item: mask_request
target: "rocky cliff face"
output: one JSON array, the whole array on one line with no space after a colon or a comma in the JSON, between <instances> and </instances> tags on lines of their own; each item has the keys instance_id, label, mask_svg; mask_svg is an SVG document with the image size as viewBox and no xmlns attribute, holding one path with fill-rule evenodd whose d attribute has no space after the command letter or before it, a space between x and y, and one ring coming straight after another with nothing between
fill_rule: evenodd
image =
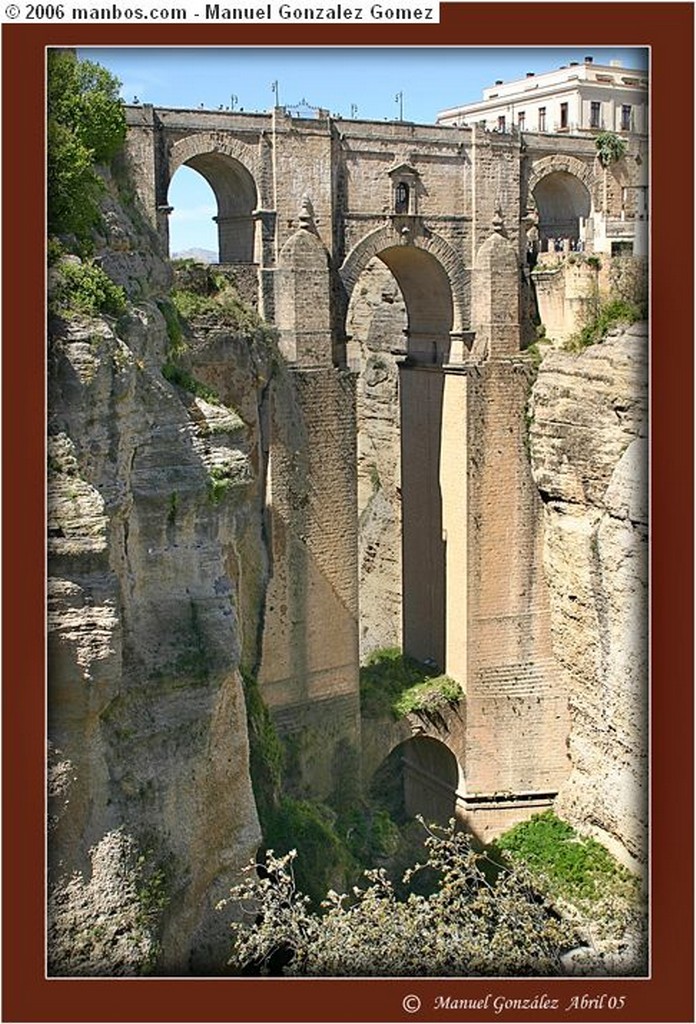
<instances>
[{"instance_id":1,"label":"rocky cliff face","mask_svg":"<svg viewBox=\"0 0 696 1024\"><path fill-rule=\"evenodd\" d=\"M647 820L647 614L648 610L647 373L647 326L638 323L577 355L555 352L545 357L532 393L530 438L534 476L544 500L545 566L551 590L552 632L555 650L571 681L571 729L569 743L572 772L558 799L557 811L585 831L593 831L625 859L645 861Z\"/></svg>"},{"instance_id":2,"label":"rocky cliff face","mask_svg":"<svg viewBox=\"0 0 696 1024\"><path fill-rule=\"evenodd\" d=\"M262 518L263 484L259 416L271 358L263 344L216 331L199 338L190 357L202 364L196 375L219 387L220 400L204 400L162 377L171 343L162 311L147 293L167 286L168 269L115 200L108 204L102 263L137 302L117 322L101 317L52 323L49 351L48 453L49 607L49 767L50 973L103 974L214 972L222 970L229 945L228 922L215 908L261 840L250 778L245 707L240 670L256 664L260 616L267 570Z\"/></svg>"}]
</instances>

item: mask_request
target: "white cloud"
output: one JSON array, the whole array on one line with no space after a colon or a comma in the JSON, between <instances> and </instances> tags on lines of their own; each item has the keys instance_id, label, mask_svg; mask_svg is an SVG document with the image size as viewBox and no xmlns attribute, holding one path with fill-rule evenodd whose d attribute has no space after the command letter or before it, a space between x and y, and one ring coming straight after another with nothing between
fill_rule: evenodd
<instances>
[{"instance_id":1,"label":"white cloud","mask_svg":"<svg viewBox=\"0 0 696 1024\"><path fill-rule=\"evenodd\" d=\"M182 207L175 207L170 215L170 222L176 221L181 222L192 222L206 219L210 220L217 215L217 208L213 205L198 205L200 206L186 208Z\"/></svg>"}]
</instances>

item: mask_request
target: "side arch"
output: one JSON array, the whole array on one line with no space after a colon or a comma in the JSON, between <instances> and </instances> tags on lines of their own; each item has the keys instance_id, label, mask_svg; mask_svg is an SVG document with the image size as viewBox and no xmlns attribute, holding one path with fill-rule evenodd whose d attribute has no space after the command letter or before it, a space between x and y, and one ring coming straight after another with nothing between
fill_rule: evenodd
<instances>
[{"instance_id":1,"label":"side arch","mask_svg":"<svg viewBox=\"0 0 696 1024\"><path fill-rule=\"evenodd\" d=\"M465 266L461 258L450 244L439 235L432 233L426 236L419 235L412 241L415 247L429 253L440 264L448 279L452 295L452 332L456 333L467 329L470 318L470 272ZM339 274L345 290L345 312L347 310L355 285L370 260L385 250L393 248L400 243L398 237L391 225L385 225L365 236L351 249L339 270Z\"/></svg>"},{"instance_id":2,"label":"side arch","mask_svg":"<svg viewBox=\"0 0 696 1024\"><path fill-rule=\"evenodd\" d=\"M167 161L167 190L176 171L184 164L198 172L209 184L216 198L217 212L215 219L218 227L220 263L254 263L256 253L256 230L254 214L259 205L259 169L257 155L253 149L233 139L229 140L215 133L199 133L184 138L172 146Z\"/></svg>"},{"instance_id":3,"label":"side arch","mask_svg":"<svg viewBox=\"0 0 696 1024\"><path fill-rule=\"evenodd\" d=\"M544 177L557 172L563 172L571 174L580 180L592 197L595 183L595 177L591 167L585 162L570 155L555 154L542 157L534 162L529 174L525 199L527 208L534 206L533 192Z\"/></svg>"}]
</instances>

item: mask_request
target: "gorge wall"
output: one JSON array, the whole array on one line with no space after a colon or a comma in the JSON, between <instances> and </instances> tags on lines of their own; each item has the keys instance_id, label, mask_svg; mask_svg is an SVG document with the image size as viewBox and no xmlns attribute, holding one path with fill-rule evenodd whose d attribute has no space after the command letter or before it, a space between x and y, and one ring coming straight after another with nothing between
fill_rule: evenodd
<instances>
[{"instance_id":1,"label":"gorge wall","mask_svg":"<svg viewBox=\"0 0 696 1024\"><path fill-rule=\"evenodd\" d=\"M393 351L403 348L407 314L403 296L395 279L384 263L376 256L368 264L355 290L348 314L349 362L359 375L357 384L359 553L360 559L360 654L362 660L376 649L402 646L402 595L400 410L398 366Z\"/></svg>"},{"instance_id":2,"label":"gorge wall","mask_svg":"<svg viewBox=\"0 0 696 1024\"><path fill-rule=\"evenodd\" d=\"M56 974L184 973L222 967L229 944L228 921L214 909L262 840L250 778L245 702L240 669L252 670L258 660L259 626L268 569L263 520L263 461L260 456L260 414L271 365L265 343L223 334L198 340L199 372L220 388L220 401L207 401L168 381L162 373L171 345L164 316L151 294L163 293L171 273L148 238L115 201L107 203L103 264L134 302L120 319L82 318L51 322L48 368L49 698L49 972Z\"/></svg>"},{"instance_id":3,"label":"gorge wall","mask_svg":"<svg viewBox=\"0 0 696 1024\"><path fill-rule=\"evenodd\" d=\"M585 831L592 831L624 860L645 862L647 853L648 707L648 465L647 324L638 323L624 330L614 329L603 342L577 355L553 351L544 358L532 393L530 438L534 476L544 501L545 568L551 593L551 629L555 652L569 679L571 775L558 796L557 811Z\"/></svg>"}]
</instances>

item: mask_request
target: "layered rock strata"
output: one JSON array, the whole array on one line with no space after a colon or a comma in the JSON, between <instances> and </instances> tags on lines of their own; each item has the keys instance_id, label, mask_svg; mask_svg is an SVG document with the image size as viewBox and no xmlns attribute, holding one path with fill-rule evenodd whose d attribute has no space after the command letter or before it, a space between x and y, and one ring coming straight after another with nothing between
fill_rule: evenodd
<instances>
[{"instance_id":1,"label":"layered rock strata","mask_svg":"<svg viewBox=\"0 0 696 1024\"><path fill-rule=\"evenodd\" d=\"M534 477L544 500L545 566L551 592L551 628L555 651L570 680L571 731L568 744L573 769L558 798L557 811L583 830L592 831L626 861L645 862L647 829L648 525L647 327L644 323L611 332L603 342L577 355L553 351L544 360L532 392L530 436Z\"/></svg>"},{"instance_id":2,"label":"layered rock strata","mask_svg":"<svg viewBox=\"0 0 696 1024\"><path fill-rule=\"evenodd\" d=\"M219 398L200 398L162 376L172 347L160 306L143 294L143 274L151 263L153 290L165 286L169 273L115 201L108 205L102 265L139 300L122 318L82 318L51 322L48 369L48 487L49 925L49 974L80 975L215 973L223 969L229 947L229 920L215 909L261 841L250 777L245 703L240 669L255 666L267 568L263 523L263 465L258 417L269 375L269 353L264 344L217 331L201 338L191 356L202 364L196 375L218 389Z\"/></svg>"}]
</instances>

